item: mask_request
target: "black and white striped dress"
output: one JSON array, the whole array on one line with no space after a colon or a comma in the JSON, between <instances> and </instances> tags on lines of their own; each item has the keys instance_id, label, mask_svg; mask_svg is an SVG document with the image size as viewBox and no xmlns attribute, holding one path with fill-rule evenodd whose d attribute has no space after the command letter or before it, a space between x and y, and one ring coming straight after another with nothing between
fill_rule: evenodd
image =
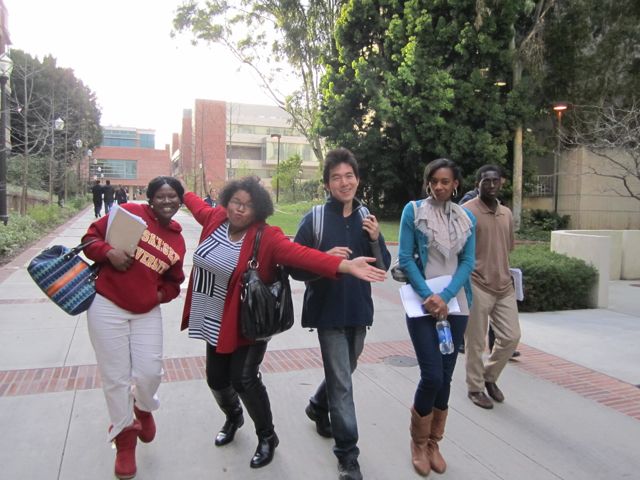
<instances>
[{"instance_id":1,"label":"black and white striped dress","mask_svg":"<svg viewBox=\"0 0 640 480\"><path fill-rule=\"evenodd\" d=\"M229 225L226 221L198 246L193 256L193 293L189 321L189 337L204 340L213 346L217 345L226 295L230 278L237 265L240 251L244 237L236 242L231 241L228 235Z\"/></svg>"}]
</instances>

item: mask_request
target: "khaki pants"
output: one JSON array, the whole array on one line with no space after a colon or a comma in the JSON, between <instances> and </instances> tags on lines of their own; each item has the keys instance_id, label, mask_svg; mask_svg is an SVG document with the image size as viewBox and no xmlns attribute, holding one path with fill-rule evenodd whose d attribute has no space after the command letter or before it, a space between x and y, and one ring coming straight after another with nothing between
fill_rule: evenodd
<instances>
[{"instance_id":1,"label":"khaki pants","mask_svg":"<svg viewBox=\"0 0 640 480\"><path fill-rule=\"evenodd\" d=\"M502 371L518 345L521 336L515 292L513 286L504 297L498 297L478 288L472 280L473 301L465 336L466 380L469 392L480 392L485 390L485 382L496 382ZM486 348L489 320L495 335L495 345L485 366L483 360L483 354Z\"/></svg>"}]
</instances>

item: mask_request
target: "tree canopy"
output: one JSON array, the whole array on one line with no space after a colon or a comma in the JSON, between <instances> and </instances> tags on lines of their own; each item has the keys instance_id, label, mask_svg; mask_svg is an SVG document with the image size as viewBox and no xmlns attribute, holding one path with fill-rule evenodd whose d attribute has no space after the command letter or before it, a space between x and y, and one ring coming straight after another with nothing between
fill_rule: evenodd
<instances>
[{"instance_id":1,"label":"tree canopy","mask_svg":"<svg viewBox=\"0 0 640 480\"><path fill-rule=\"evenodd\" d=\"M178 7L174 22L174 34L181 32L190 32L194 42L218 43L226 47L241 63L250 67L259 77L261 85L276 103L291 115L293 125L309 142L318 160L323 158L322 141L313 128L317 121L320 99L319 84L326 58L331 58L334 50L333 35L336 20L342 4L342 0L287 0L269 1L247 0L228 1L224 0L188 0ZM297 88L290 94L283 93L276 88L277 80L284 80L291 73L297 81Z\"/></svg>"},{"instance_id":2,"label":"tree canopy","mask_svg":"<svg viewBox=\"0 0 640 480\"><path fill-rule=\"evenodd\" d=\"M511 38L511 19L506 15L490 15L477 22L476 2L407 1L381 4L368 0L351 0L343 11L336 29L338 57L329 67L323 82L323 107L320 131L331 143L353 149L361 165L365 198L374 208L383 207L386 215L395 215L406 201L419 194L423 168L429 161L439 157L451 158L462 166L466 174L472 174L477 167L486 163L506 164L509 124L521 109L519 97L504 88L509 70L508 45Z\"/></svg>"},{"instance_id":3,"label":"tree canopy","mask_svg":"<svg viewBox=\"0 0 640 480\"><path fill-rule=\"evenodd\" d=\"M71 166L78 163L75 144L78 140L82 141L83 148L94 148L101 143L100 113L95 94L75 76L73 70L57 67L55 58L48 56L41 60L15 48L10 53L14 66L11 76L11 153L13 162L19 161L21 169L19 178L12 179L22 184L22 205L26 205L27 188L36 186L40 188L67 192L64 183ZM56 133L55 122L58 118L64 122L64 129ZM16 169L10 167L9 173L17 174Z\"/></svg>"}]
</instances>

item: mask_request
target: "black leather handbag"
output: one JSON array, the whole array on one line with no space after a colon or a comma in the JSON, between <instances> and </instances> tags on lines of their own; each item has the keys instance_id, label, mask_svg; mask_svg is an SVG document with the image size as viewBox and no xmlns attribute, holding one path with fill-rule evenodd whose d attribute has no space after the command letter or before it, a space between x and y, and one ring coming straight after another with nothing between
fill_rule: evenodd
<instances>
[{"instance_id":1,"label":"black leather handbag","mask_svg":"<svg viewBox=\"0 0 640 480\"><path fill-rule=\"evenodd\" d=\"M276 281L268 285L263 283L259 276L257 271L259 264L257 258L263 227L261 227L256 234L252 257L249 261L247 271L243 274L241 296L240 322L242 335L246 338L252 340L265 340L276 334L283 332L291 328L294 322L294 312L289 279L284 267L280 265L276 266Z\"/></svg>"}]
</instances>

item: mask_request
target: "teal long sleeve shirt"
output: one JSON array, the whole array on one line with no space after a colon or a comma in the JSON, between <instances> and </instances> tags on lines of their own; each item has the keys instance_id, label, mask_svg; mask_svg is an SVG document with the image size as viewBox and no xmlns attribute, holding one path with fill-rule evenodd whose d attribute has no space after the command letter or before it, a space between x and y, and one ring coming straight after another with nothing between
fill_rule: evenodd
<instances>
[{"instance_id":1,"label":"teal long sleeve shirt","mask_svg":"<svg viewBox=\"0 0 640 480\"><path fill-rule=\"evenodd\" d=\"M424 267L427 263L428 257L428 240L425 234L415 228L415 217L413 204L409 202L403 209L400 223L398 264L407 276L414 290L425 300L434 293L429 288L426 283L424 273ZM458 266L449 285L439 294L446 304L463 288L470 308L472 301L472 296L470 278L475 262L476 218L469 210L465 210L472 222L472 231L463 248L458 254ZM415 205L419 207L424 200L417 200Z\"/></svg>"}]
</instances>

